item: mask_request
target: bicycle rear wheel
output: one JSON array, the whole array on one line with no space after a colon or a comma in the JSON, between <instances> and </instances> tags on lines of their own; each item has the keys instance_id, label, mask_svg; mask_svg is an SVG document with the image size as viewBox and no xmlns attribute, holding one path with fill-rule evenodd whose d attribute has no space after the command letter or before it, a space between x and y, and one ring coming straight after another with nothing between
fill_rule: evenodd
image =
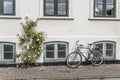
<instances>
[{"instance_id":1,"label":"bicycle rear wheel","mask_svg":"<svg viewBox=\"0 0 120 80\"><path fill-rule=\"evenodd\" d=\"M71 68L77 68L80 64L82 62L82 58L80 54L76 52L74 52L70 53L67 57L67 59L66 63L67 61L67 66Z\"/></svg>"},{"instance_id":2,"label":"bicycle rear wheel","mask_svg":"<svg viewBox=\"0 0 120 80\"><path fill-rule=\"evenodd\" d=\"M96 66L98 66L102 64L103 62L103 57L101 52L97 50L94 50L93 53L90 54L92 54L91 63Z\"/></svg>"}]
</instances>

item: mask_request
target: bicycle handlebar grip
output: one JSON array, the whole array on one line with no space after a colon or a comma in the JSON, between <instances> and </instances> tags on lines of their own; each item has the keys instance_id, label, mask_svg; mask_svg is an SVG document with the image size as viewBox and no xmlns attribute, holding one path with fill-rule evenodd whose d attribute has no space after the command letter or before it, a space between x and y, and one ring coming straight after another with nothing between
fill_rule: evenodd
<instances>
[{"instance_id":1,"label":"bicycle handlebar grip","mask_svg":"<svg viewBox=\"0 0 120 80\"><path fill-rule=\"evenodd\" d=\"M77 44L79 41L76 41Z\"/></svg>"}]
</instances>

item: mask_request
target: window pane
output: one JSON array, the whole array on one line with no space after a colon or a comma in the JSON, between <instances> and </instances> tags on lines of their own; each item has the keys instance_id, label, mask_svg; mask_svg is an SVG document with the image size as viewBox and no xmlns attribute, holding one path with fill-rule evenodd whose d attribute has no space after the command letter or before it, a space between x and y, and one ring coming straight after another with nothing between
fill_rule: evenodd
<instances>
[{"instance_id":1,"label":"window pane","mask_svg":"<svg viewBox=\"0 0 120 80\"><path fill-rule=\"evenodd\" d=\"M48 44L50 45L46 45L46 58L54 58L54 44Z\"/></svg>"},{"instance_id":2,"label":"window pane","mask_svg":"<svg viewBox=\"0 0 120 80\"><path fill-rule=\"evenodd\" d=\"M106 0L106 16L113 15L114 15L114 0Z\"/></svg>"},{"instance_id":3,"label":"window pane","mask_svg":"<svg viewBox=\"0 0 120 80\"><path fill-rule=\"evenodd\" d=\"M95 16L103 16L103 0L95 0Z\"/></svg>"},{"instance_id":4,"label":"window pane","mask_svg":"<svg viewBox=\"0 0 120 80\"><path fill-rule=\"evenodd\" d=\"M114 2L114 0L106 0L106 4L113 4Z\"/></svg>"},{"instance_id":5,"label":"window pane","mask_svg":"<svg viewBox=\"0 0 120 80\"><path fill-rule=\"evenodd\" d=\"M67 4L67 0L58 0L58 15L67 15L67 11L66 13L67 10L67 6L66 8Z\"/></svg>"},{"instance_id":6,"label":"window pane","mask_svg":"<svg viewBox=\"0 0 120 80\"><path fill-rule=\"evenodd\" d=\"M54 15L54 2L52 3L46 3L46 10L45 8L46 13L44 14L49 15Z\"/></svg>"},{"instance_id":7,"label":"window pane","mask_svg":"<svg viewBox=\"0 0 120 80\"><path fill-rule=\"evenodd\" d=\"M6 14L13 14L13 9L14 11L13 6L13 0L4 0L3 6L4 5L3 9L3 13Z\"/></svg>"},{"instance_id":8,"label":"window pane","mask_svg":"<svg viewBox=\"0 0 120 80\"><path fill-rule=\"evenodd\" d=\"M103 44L102 43L100 44L96 44L95 47L100 49L101 52L103 52Z\"/></svg>"},{"instance_id":9,"label":"window pane","mask_svg":"<svg viewBox=\"0 0 120 80\"><path fill-rule=\"evenodd\" d=\"M66 56L66 45L64 44L58 44L58 58L65 58Z\"/></svg>"},{"instance_id":10,"label":"window pane","mask_svg":"<svg viewBox=\"0 0 120 80\"><path fill-rule=\"evenodd\" d=\"M66 3L58 3L58 15L66 15Z\"/></svg>"},{"instance_id":11,"label":"window pane","mask_svg":"<svg viewBox=\"0 0 120 80\"><path fill-rule=\"evenodd\" d=\"M4 59L13 59L13 53L4 53Z\"/></svg>"},{"instance_id":12,"label":"window pane","mask_svg":"<svg viewBox=\"0 0 120 80\"><path fill-rule=\"evenodd\" d=\"M107 43L106 45L106 49L113 49L113 44L111 44Z\"/></svg>"},{"instance_id":13,"label":"window pane","mask_svg":"<svg viewBox=\"0 0 120 80\"><path fill-rule=\"evenodd\" d=\"M107 43L106 46L106 56L113 56L113 44Z\"/></svg>"},{"instance_id":14,"label":"window pane","mask_svg":"<svg viewBox=\"0 0 120 80\"><path fill-rule=\"evenodd\" d=\"M13 46L11 45L4 45L4 52L13 51Z\"/></svg>"},{"instance_id":15,"label":"window pane","mask_svg":"<svg viewBox=\"0 0 120 80\"><path fill-rule=\"evenodd\" d=\"M46 3L54 3L54 0L46 0Z\"/></svg>"},{"instance_id":16,"label":"window pane","mask_svg":"<svg viewBox=\"0 0 120 80\"><path fill-rule=\"evenodd\" d=\"M106 56L111 57L109 56L113 56L113 50L106 50Z\"/></svg>"},{"instance_id":17,"label":"window pane","mask_svg":"<svg viewBox=\"0 0 120 80\"><path fill-rule=\"evenodd\" d=\"M13 46L11 45L4 45L4 59L13 59Z\"/></svg>"},{"instance_id":18,"label":"window pane","mask_svg":"<svg viewBox=\"0 0 120 80\"><path fill-rule=\"evenodd\" d=\"M58 3L63 2L61 3L66 3L66 0L58 0Z\"/></svg>"}]
</instances>

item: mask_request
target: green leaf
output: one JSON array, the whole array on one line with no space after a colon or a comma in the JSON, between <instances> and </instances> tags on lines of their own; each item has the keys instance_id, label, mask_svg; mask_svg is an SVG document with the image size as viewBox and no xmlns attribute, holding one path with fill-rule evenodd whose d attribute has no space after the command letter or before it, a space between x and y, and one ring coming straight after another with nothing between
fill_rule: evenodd
<instances>
[{"instance_id":1,"label":"green leaf","mask_svg":"<svg viewBox=\"0 0 120 80\"><path fill-rule=\"evenodd\" d=\"M24 63L29 63L27 64L33 63L37 62L36 61L39 57L42 51L42 47L41 47L45 39L44 34L44 32L37 32L35 28L37 26L37 22L32 20L28 20L23 24L22 22L22 26L23 30L22 36L19 36L19 43L22 50L20 55L19 53L16 57L16 58L21 57Z\"/></svg>"}]
</instances>

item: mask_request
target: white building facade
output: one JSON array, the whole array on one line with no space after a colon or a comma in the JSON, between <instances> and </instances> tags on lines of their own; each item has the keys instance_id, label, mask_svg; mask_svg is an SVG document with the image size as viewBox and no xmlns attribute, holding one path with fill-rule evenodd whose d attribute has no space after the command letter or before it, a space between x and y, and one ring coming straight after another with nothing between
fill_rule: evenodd
<instances>
[{"instance_id":1,"label":"white building facade","mask_svg":"<svg viewBox=\"0 0 120 80\"><path fill-rule=\"evenodd\" d=\"M14 55L20 51L20 49L18 43L19 43L18 39L17 34L21 33L22 28L20 24L22 22L23 22L25 17L28 16L29 18L34 20L39 19L36 30L45 32L46 36L46 40L43 44L43 52L41 56L38 60L37 62L41 63L50 62L56 62L65 61L67 56L73 49L73 48L75 41L79 40L81 44L86 45L88 44L86 43L93 43L101 50L105 60L120 60L120 0L0 0L0 52L0 63L6 63L10 64L19 63L20 61L15 59Z\"/></svg>"}]
</instances>

